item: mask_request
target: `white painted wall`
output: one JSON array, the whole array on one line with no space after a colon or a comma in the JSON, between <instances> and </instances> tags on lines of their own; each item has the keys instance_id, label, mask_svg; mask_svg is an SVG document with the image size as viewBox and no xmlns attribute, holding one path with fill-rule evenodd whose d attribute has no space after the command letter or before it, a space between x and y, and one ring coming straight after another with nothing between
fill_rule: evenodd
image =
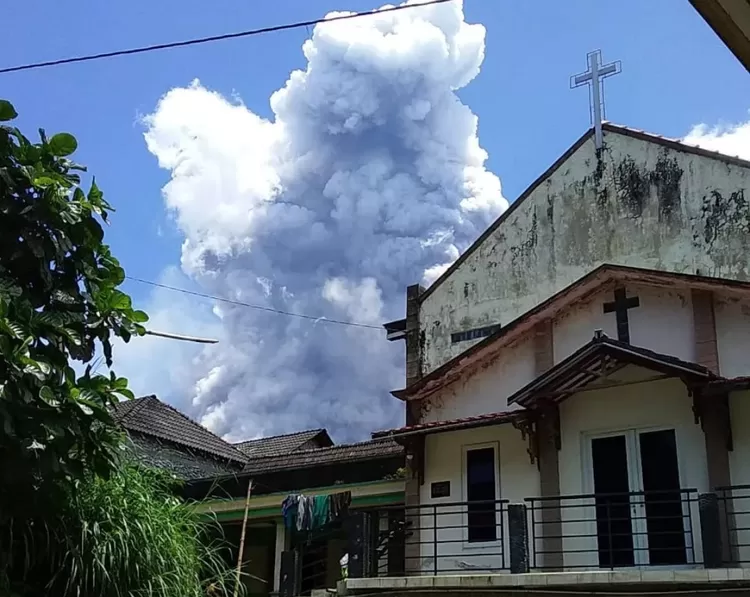
<instances>
[{"instance_id":1,"label":"white painted wall","mask_svg":"<svg viewBox=\"0 0 750 597\"><path fill-rule=\"evenodd\" d=\"M530 336L502 350L496 359L432 395L424 401L422 422L444 421L508 410L507 398L530 382L535 378L535 359L533 341ZM640 306L629 310L631 342L635 345L690 361L694 359L693 318L689 292L645 286L629 286L627 295L640 297ZM603 313L603 304L613 300L611 289L595 294L584 303L577 304L561 314L553 323L553 344L554 362L558 363L592 340L595 330L600 329L610 337L617 338L615 313ZM750 343L750 332L744 341ZM742 358L750 359L750 344L747 356Z\"/></svg>"},{"instance_id":2,"label":"white painted wall","mask_svg":"<svg viewBox=\"0 0 750 597\"><path fill-rule=\"evenodd\" d=\"M675 428L679 464L682 488L703 492L708 490L707 466L704 437L701 427L694 422L691 399L679 380L663 380L648 383L580 393L563 402L560 408L561 425L560 488L562 496L592 493L593 485L589 476L585 445L591 434L630 430L653 430L661 428ZM584 565L595 567L598 561L595 538L565 539L565 567ZM585 508L563 509L563 534L576 535L596 533L594 510L590 505ZM701 553L697 502L691 509L695 554ZM593 523L564 522L587 517ZM632 367L628 374L649 374ZM573 554L571 550L592 550L588 553Z\"/></svg>"},{"instance_id":3,"label":"white painted wall","mask_svg":"<svg viewBox=\"0 0 750 597\"><path fill-rule=\"evenodd\" d=\"M438 285L420 304L420 328L425 332L424 370L426 374L468 348L472 342L450 343L450 333L497 323L505 325L602 264L608 263L745 280L750 278L750 236L745 231L750 222L750 208L735 201L738 192L750 197L750 172L745 168L608 131L604 136L607 146L600 169L589 139L510 213L504 221L449 277Z\"/></svg>"},{"instance_id":4,"label":"white painted wall","mask_svg":"<svg viewBox=\"0 0 750 597\"><path fill-rule=\"evenodd\" d=\"M742 301L725 297L717 297L715 301L715 316L720 372L722 376L729 377L750 376L750 301Z\"/></svg>"},{"instance_id":5,"label":"white painted wall","mask_svg":"<svg viewBox=\"0 0 750 597\"><path fill-rule=\"evenodd\" d=\"M444 421L490 413L508 411L507 398L535 378L535 366L533 341L529 338L504 349L499 357L485 367L478 370L471 375L442 389L426 399L423 405L422 422Z\"/></svg>"},{"instance_id":6,"label":"white painted wall","mask_svg":"<svg viewBox=\"0 0 750 597\"><path fill-rule=\"evenodd\" d=\"M497 490L498 499L507 499L514 503L523 502L524 498L539 494L539 478L537 466L531 463L526 450L528 445L522 438L520 432L508 424L494 426L450 432L427 436L425 448L425 472L424 483L420 490L420 502L424 507L423 521L425 528L419 534L423 559L421 564L424 571L432 571L434 566L433 531L435 520L438 524L438 570L448 574L451 569L460 569L469 572L473 566L485 569L503 567L502 549L499 543L481 544L465 542L466 513L464 507L448 505L467 500L464 473L464 455L467 448L495 445L499 468L496 473L498 484ZM431 483L450 480L451 492L449 498L431 499ZM507 545L507 528L502 528L506 539L503 544ZM436 520L432 507L438 506ZM498 526L502 517L498 511Z\"/></svg>"}]
</instances>

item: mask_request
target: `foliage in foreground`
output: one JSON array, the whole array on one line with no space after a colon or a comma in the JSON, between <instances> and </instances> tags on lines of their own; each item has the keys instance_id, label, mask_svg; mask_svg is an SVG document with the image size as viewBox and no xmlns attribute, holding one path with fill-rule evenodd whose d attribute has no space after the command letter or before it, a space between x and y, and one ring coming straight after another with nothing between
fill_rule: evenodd
<instances>
[{"instance_id":1,"label":"foliage in foreground","mask_svg":"<svg viewBox=\"0 0 750 597\"><path fill-rule=\"evenodd\" d=\"M127 379L91 373L94 356L101 349L108 366L112 366L112 336L126 340L145 332L146 313L132 309L131 298L118 289L126 275L103 241L103 227L111 207L94 181L85 193L78 173L86 169L69 159L78 146L74 137L64 132L48 138L41 129L39 143L30 142L18 128L4 124L18 116L10 103L0 99L0 595L82 597L189 597L222 593L224 565L209 528L190 507L176 499L168 476L121 462L122 435L114 423L110 408L121 396L132 398ZM70 365L75 362L88 366L82 376Z\"/></svg>"},{"instance_id":2,"label":"foliage in foreground","mask_svg":"<svg viewBox=\"0 0 750 597\"><path fill-rule=\"evenodd\" d=\"M128 464L106 479L95 477L82 482L70 502L70 506L48 535L37 531L26 533L32 565L22 582L9 588L26 597L53 595L64 597L190 597L231 594L227 589L232 579L231 568L226 561L228 550L223 542L219 525L206 519L190 505L175 497L173 480L165 473Z\"/></svg>"},{"instance_id":3,"label":"foliage in foreground","mask_svg":"<svg viewBox=\"0 0 750 597\"><path fill-rule=\"evenodd\" d=\"M113 465L121 440L108 408L121 396L132 397L125 378L92 374L90 366L79 376L70 364L76 361L89 366L100 348L109 367L112 363L111 336L127 341L134 335L145 333L146 314L133 309L130 297L118 289L126 274L103 241L103 225L111 208L94 181L87 193L83 192L79 172L86 169L68 158L78 148L74 136L63 132L48 138L40 129L40 142L32 143L17 127L0 124L0 430L0 512L6 516L17 503L26 507L37 499L93 472L106 476ZM14 119L17 115L11 103L0 99L0 123Z\"/></svg>"}]
</instances>

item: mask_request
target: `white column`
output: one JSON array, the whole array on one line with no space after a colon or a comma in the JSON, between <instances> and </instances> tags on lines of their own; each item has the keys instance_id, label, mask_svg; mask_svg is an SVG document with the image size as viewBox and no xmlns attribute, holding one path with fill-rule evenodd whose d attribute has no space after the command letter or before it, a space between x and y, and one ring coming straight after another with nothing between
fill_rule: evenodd
<instances>
[{"instance_id":1,"label":"white column","mask_svg":"<svg viewBox=\"0 0 750 597\"><path fill-rule=\"evenodd\" d=\"M274 568L273 591L278 593L280 589L281 563L282 554L287 548L287 532L282 518L276 521L276 536L274 558Z\"/></svg>"}]
</instances>

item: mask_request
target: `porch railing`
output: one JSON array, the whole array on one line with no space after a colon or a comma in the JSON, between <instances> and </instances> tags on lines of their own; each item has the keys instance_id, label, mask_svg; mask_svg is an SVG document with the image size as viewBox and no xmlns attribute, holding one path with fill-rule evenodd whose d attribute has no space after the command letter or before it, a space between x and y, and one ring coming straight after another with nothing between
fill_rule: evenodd
<instances>
[{"instance_id":1,"label":"porch railing","mask_svg":"<svg viewBox=\"0 0 750 597\"><path fill-rule=\"evenodd\" d=\"M458 502L413 506L399 506L367 511L361 514L368 519L363 524L368 527L369 543L363 549L362 570L352 569L353 558L350 552L350 573L366 576L420 575L454 574L464 572L500 572L508 568L508 559L504 547L507 540L507 500Z\"/></svg>"},{"instance_id":2,"label":"porch railing","mask_svg":"<svg viewBox=\"0 0 750 597\"><path fill-rule=\"evenodd\" d=\"M699 566L713 568L750 561L750 485L723 488L699 495L696 489L600 494L586 494L526 498L523 503L511 503L507 500L480 502L447 502L414 506L391 506L353 512L336 538L335 549L348 554L348 575L353 578L451 574L514 573L537 571L612 569L653 566L675 568ZM318 588L323 581L319 576L301 572L319 566L325 557L331 562L332 552L314 559L306 541L295 554L285 553L286 570L295 567L304 582L288 583L290 587Z\"/></svg>"},{"instance_id":3,"label":"porch railing","mask_svg":"<svg viewBox=\"0 0 750 597\"><path fill-rule=\"evenodd\" d=\"M721 554L722 564L750 564L750 485L737 485L726 487L719 487L716 491L718 510L721 522L719 540L723 547Z\"/></svg>"},{"instance_id":4,"label":"porch railing","mask_svg":"<svg viewBox=\"0 0 750 597\"><path fill-rule=\"evenodd\" d=\"M530 568L541 570L582 569L600 568L611 569L638 566L675 566L695 564L700 558L696 556L694 536L694 521L698 521L698 493L694 488L662 491L588 494L548 497L526 498L529 517L529 536Z\"/></svg>"}]
</instances>

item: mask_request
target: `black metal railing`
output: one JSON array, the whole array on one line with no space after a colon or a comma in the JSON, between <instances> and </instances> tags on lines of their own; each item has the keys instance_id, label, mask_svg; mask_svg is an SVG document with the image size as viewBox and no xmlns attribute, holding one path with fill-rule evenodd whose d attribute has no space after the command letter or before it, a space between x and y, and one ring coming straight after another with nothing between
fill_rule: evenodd
<instances>
[{"instance_id":1,"label":"black metal railing","mask_svg":"<svg viewBox=\"0 0 750 597\"><path fill-rule=\"evenodd\" d=\"M638 566L671 566L692 565L701 559L696 556L693 523L698 515L698 492L692 489L677 490L579 495L529 498L525 499L529 516L529 550L531 555L529 565L530 569L547 570L599 568L611 569Z\"/></svg>"},{"instance_id":2,"label":"black metal railing","mask_svg":"<svg viewBox=\"0 0 750 597\"><path fill-rule=\"evenodd\" d=\"M750 485L737 485L717 488L716 492L720 524L718 540L722 546L721 557L723 564L741 564L750 563Z\"/></svg>"},{"instance_id":3,"label":"black metal railing","mask_svg":"<svg viewBox=\"0 0 750 597\"><path fill-rule=\"evenodd\" d=\"M366 512L371 540L369 551L364 557L363 576L428 575L480 572L498 572L509 569L509 562L504 548L507 538L507 500L451 502L429 505L389 507Z\"/></svg>"}]
</instances>

